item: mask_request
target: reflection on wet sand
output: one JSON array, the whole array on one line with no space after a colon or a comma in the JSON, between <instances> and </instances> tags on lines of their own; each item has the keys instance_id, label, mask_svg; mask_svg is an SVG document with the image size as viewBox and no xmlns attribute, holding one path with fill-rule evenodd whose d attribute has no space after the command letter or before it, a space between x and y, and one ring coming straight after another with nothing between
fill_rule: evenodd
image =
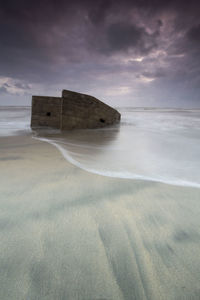
<instances>
[{"instance_id":1,"label":"reflection on wet sand","mask_svg":"<svg viewBox=\"0 0 200 300\"><path fill-rule=\"evenodd\" d=\"M87 149L93 152L94 155L104 150L104 146L109 146L109 144L113 144L117 138L120 130L120 124L115 125L104 128L92 130L88 129L81 130L61 131L52 130L46 129L40 129L34 130L36 137L41 138L46 138L59 143L63 145L66 145L67 149L74 151L79 147L83 150L87 151Z\"/></svg>"},{"instance_id":2,"label":"reflection on wet sand","mask_svg":"<svg viewBox=\"0 0 200 300\"><path fill-rule=\"evenodd\" d=\"M98 166L104 168L104 163L106 166L106 161L110 159L107 153L115 150L115 144L118 138L120 130L120 126L118 124L116 125L105 128L89 130L84 130L60 131L39 129L36 131L34 131L34 137L39 140L48 142L53 145L57 147L66 159L75 165L84 169L85 165L88 171L92 171L93 169L98 171L99 167ZM96 162L98 165L96 167Z\"/></svg>"}]
</instances>

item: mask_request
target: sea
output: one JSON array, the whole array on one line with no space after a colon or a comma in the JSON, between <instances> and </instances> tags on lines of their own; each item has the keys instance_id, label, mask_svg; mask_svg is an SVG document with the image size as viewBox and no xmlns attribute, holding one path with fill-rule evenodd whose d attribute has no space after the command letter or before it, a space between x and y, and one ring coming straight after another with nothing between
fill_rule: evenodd
<instances>
[{"instance_id":1,"label":"sea","mask_svg":"<svg viewBox=\"0 0 200 300\"><path fill-rule=\"evenodd\" d=\"M67 299L72 300L200 300L200 202L200 110L122 107L118 109L122 115L120 124L99 129L64 131L50 129L30 130L31 107L0 107L0 299L5 300L27 299L31 300L42 299L55 300ZM43 141L39 143L33 139Z\"/></svg>"},{"instance_id":2,"label":"sea","mask_svg":"<svg viewBox=\"0 0 200 300\"><path fill-rule=\"evenodd\" d=\"M105 176L129 179L140 179L149 181L160 182L172 185L193 187L200 188L200 109L149 108L145 108L123 107L117 108L121 114L121 121L119 124L99 129L77 130L62 132L58 130L49 129L31 130L30 125L31 111L31 107L0 107L0 136L25 135L31 135L32 137L54 145L61 153L66 160L78 167L89 172Z\"/></svg>"}]
</instances>

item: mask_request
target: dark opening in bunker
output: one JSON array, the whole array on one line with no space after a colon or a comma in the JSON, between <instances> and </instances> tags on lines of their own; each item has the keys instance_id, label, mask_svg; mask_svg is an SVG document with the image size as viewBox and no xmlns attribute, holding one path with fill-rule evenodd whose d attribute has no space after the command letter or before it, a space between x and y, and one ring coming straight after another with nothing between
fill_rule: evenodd
<instances>
[{"instance_id":1,"label":"dark opening in bunker","mask_svg":"<svg viewBox=\"0 0 200 300\"><path fill-rule=\"evenodd\" d=\"M102 123L105 123L105 120L101 118L100 119L99 121Z\"/></svg>"},{"instance_id":2,"label":"dark opening in bunker","mask_svg":"<svg viewBox=\"0 0 200 300\"><path fill-rule=\"evenodd\" d=\"M51 116L51 112L47 112L46 114L47 116Z\"/></svg>"}]
</instances>

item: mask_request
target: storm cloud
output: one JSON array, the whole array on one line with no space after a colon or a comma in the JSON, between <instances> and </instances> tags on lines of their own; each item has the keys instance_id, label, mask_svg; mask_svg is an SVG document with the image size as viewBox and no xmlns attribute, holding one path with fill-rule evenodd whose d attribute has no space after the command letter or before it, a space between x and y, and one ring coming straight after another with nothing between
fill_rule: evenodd
<instances>
[{"instance_id":1,"label":"storm cloud","mask_svg":"<svg viewBox=\"0 0 200 300\"><path fill-rule=\"evenodd\" d=\"M27 1L23 0L15 1L8 0L0 5L0 104L7 105L7 98L11 104L30 104L31 94L44 94L59 95L62 88L71 89L82 92L92 94L113 105L150 106L167 106L200 107L199 95L200 77L200 24L199 20L200 6L199 1L162 1L152 0L136 1L123 0L72 1Z\"/></svg>"}]
</instances>

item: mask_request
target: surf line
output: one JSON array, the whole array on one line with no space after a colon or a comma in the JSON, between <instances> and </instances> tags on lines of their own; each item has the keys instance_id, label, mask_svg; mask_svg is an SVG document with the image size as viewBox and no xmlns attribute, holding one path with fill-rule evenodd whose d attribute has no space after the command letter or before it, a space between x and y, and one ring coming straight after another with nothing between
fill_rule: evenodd
<instances>
[{"instance_id":1,"label":"surf line","mask_svg":"<svg viewBox=\"0 0 200 300\"><path fill-rule=\"evenodd\" d=\"M41 137L38 137L36 132L34 131L33 130L34 134L32 137L34 139L49 143L57 148L65 159L72 164L77 167L81 169L90 173L107 177L117 178L126 179L145 180L146 181L156 182L177 186L182 186L187 187L200 188L200 184L193 182L181 180L177 180L177 179L173 180L161 178L152 177L136 174L135 174L128 172L106 171L102 171L90 168L88 168L84 166L80 163L72 158L68 153L66 149L65 149L53 140Z\"/></svg>"}]
</instances>

